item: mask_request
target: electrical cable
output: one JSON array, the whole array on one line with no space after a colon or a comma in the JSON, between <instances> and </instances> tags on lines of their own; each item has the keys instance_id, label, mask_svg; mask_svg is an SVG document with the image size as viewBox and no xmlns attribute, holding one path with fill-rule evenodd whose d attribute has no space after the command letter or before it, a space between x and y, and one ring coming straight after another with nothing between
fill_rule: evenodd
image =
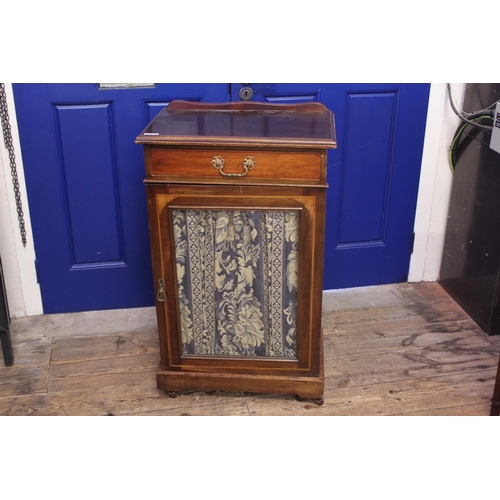
<instances>
[{"instance_id":1,"label":"electrical cable","mask_svg":"<svg viewBox=\"0 0 500 500\"><path fill-rule=\"evenodd\" d=\"M458 153L458 148L460 144L460 140L465 130L470 124L468 123L460 123L455 132L452 142L450 146L449 155L449 160L451 169L454 174L455 169ZM494 120L494 113L495 112L491 111L484 113L476 113L471 116L470 122L475 128L479 128L477 124L473 122L485 119Z\"/></svg>"},{"instance_id":2,"label":"electrical cable","mask_svg":"<svg viewBox=\"0 0 500 500\"><path fill-rule=\"evenodd\" d=\"M492 103L492 104L485 108L481 110L472 112L473 113L468 113L463 110L456 110L458 111L460 115L466 116L471 115L475 115L487 112L492 108L495 106L498 101L496 101ZM447 84L451 99L452 98L454 102L453 91L451 84ZM456 103L453 104L455 104L455 108L457 107Z\"/></svg>"},{"instance_id":3,"label":"electrical cable","mask_svg":"<svg viewBox=\"0 0 500 500\"><path fill-rule=\"evenodd\" d=\"M449 101L452 108L456 115L464 122L475 127L488 132L491 133L493 127L474 123L473 119L477 117L481 112L469 113L464 114L464 112L460 113L457 109L453 101L452 96L451 84L449 82L447 85L448 91Z\"/></svg>"},{"instance_id":4,"label":"electrical cable","mask_svg":"<svg viewBox=\"0 0 500 500\"><path fill-rule=\"evenodd\" d=\"M447 87L450 105L455 113L461 121L454 134L449 151L449 161L452 172L454 173L458 154L458 147L465 141L459 142L468 125L474 127L477 131L482 130L492 134L493 126L486 125L483 123L479 123L481 120L488 119L493 121L494 117L494 111L490 110L496 103L496 102L482 110L469 113L462 110L458 110L453 97L451 84L448 82ZM469 133L467 136L475 139L477 138Z\"/></svg>"}]
</instances>

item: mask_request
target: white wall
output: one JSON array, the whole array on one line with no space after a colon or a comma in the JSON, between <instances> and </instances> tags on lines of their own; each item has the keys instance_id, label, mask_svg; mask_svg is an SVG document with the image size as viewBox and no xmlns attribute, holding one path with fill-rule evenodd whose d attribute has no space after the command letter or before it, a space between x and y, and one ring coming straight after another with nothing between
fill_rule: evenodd
<instances>
[{"instance_id":1,"label":"white wall","mask_svg":"<svg viewBox=\"0 0 500 500\"><path fill-rule=\"evenodd\" d=\"M452 177L447 158L449 144L459 120L448 105L446 84L432 84L431 88L416 217L415 226L415 245L410 265L409 282L438 280L444 241ZM28 240L27 247L23 247L19 233L15 201L12 184L8 154L2 140L0 146L0 253L4 267L7 291L11 316L15 317L35 315L43 313L40 291L36 278L34 263L35 257L24 178L12 90L11 86L6 83L11 127L14 137L14 143ZM466 84L453 84L454 93L458 104L462 103Z\"/></svg>"},{"instance_id":2,"label":"white wall","mask_svg":"<svg viewBox=\"0 0 500 500\"><path fill-rule=\"evenodd\" d=\"M40 291L37 282L34 262L35 257L25 183L13 97L11 85L5 83L9 112L10 124L14 140L15 155L22 200L27 240L27 245L23 248L19 227L8 151L6 150L2 134L0 144L0 253L4 271L10 314L15 317L35 315L43 313Z\"/></svg>"}]
</instances>

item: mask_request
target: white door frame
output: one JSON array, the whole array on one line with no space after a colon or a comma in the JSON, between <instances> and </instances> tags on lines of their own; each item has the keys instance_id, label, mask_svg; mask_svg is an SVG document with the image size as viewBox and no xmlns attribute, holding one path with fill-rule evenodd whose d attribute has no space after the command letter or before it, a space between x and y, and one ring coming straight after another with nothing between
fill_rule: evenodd
<instances>
[{"instance_id":1,"label":"white door frame","mask_svg":"<svg viewBox=\"0 0 500 500\"><path fill-rule=\"evenodd\" d=\"M23 165L12 88L11 84L5 83L10 126L13 138L13 143L25 225L27 240L26 248L24 247L21 238L11 172L9 153L5 147L3 134L0 143L0 253L2 261L10 315L14 317L37 315L43 312L40 288L37 282L35 266L35 254Z\"/></svg>"},{"instance_id":2,"label":"white door frame","mask_svg":"<svg viewBox=\"0 0 500 500\"><path fill-rule=\"evenodd\" d=\"M431 84L421 171L414 228L415 234L414 249L411 260L408 281L413 282L438 280L439 276L445 237L453 175L449 163L449 148L455 131L460 121L453 111L449 103L447 91L447 84ZM465 93L466 84L456 83L452 85L455 100L461 107Z\"/></svg>"}]
</instances>

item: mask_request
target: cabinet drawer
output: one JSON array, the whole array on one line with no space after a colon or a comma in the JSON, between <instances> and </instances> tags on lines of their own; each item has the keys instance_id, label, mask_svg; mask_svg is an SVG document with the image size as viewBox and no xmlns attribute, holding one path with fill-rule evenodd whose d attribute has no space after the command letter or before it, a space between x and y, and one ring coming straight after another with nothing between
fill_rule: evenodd
<instances>
[{"instance_id":1,"label":"cabinet drawer","mask_svg":"<svg viewBox=\"0 0 500 500\"><path fill-rule=\"evenodd\" d=\"M324 181L322 153L318 151L289 151L235 150L201 149L193 150L158 147L151 147L147 155L150 168L148 174L152 177L172 177L176 178L185 177L194 179L205 178L216 181L237 182L257 182L265 179L274 180L293 180ZM214 158L218 158L215 162L218 167L214 166ZM245 159L250 159L244 167Z\"/></svg>"}]
</instances>

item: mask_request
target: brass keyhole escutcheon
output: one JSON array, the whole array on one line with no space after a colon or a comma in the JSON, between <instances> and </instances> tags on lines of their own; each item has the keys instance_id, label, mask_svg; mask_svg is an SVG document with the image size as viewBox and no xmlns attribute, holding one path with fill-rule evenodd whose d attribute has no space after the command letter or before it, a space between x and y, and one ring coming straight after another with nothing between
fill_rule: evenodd
<instances>
[{"instance_id":1,"label":"brass keyhole escutcheon","mask_svg":"<svg viewBox=\"0 0 500 500\"><path fill-rule=\"evenodd\" d=\"M252 99L253 95L253 90L249 87L244 87L240 89L239 94L240 100L244 101L248 101Z\"/></svg>"},{"instance_id":2,"label":"brass keyhole escutcheon","mask_svg":"<svg viewBox=\"0 0 500 500\"><path fill-rule=\"evenodd\" d=\"M158 279L158 286L157 295L156 297L158 301L162 302L166 300L165 286L164 279L160 279L162 278Z\"/></svg>"}]
</instances>

